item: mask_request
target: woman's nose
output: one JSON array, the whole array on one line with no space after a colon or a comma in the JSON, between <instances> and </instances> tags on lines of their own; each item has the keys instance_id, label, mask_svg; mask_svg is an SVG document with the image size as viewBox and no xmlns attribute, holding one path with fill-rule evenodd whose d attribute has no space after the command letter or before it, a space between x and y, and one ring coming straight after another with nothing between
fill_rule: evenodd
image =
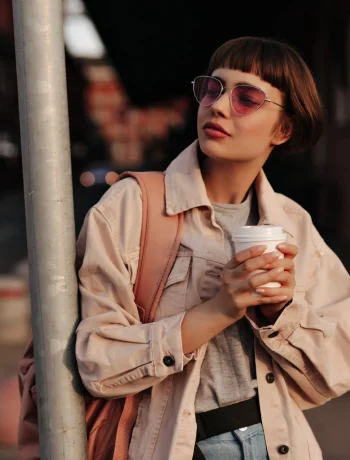
<instances>
[{"instance_id":1,"label":"woman's nose","mask_svg":"<svg viewBox=\"0 0 350 460\"><path fill-rule=\"evenodd\" d=\"M229 117L231 114L230 93L230 91L225 90L221 95L218 100L215 101L211 106L211 108L214 114L223 116L224 117Z\"/></svg>"}]
</instances>

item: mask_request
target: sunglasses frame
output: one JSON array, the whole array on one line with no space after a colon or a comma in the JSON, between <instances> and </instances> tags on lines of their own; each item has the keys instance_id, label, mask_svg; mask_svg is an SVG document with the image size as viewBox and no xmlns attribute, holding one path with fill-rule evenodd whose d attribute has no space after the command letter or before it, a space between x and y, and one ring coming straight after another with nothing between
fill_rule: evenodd
<instances>
[{"instance_id":1,"label":"sunglasses frame","mask_svg":"<svg viewBox=\"0 0 350 460\"><path fill-rule=\"evenodd\" d=\"M198 104L204 107L209 107L219 100L226 90L230 90L230 101L231 107L235 113L241 116L246 116L251 114L257 111L263 106L265 102L269 102L274 104L284 109L285 111L285 107L275 102L268 98L266 93L260 88L256 86L247 84L239 84L232 88L225 87L221 80L220 80L214 76L205 75L196 76L191 83L193 88L193 92L196 100ZM263 93L265 97L261 105L251 112L246 114L242 114L236 111L233 106L232 101L232 92L239 87L250 87L258 90ZM209 104L202 104L197 98L195 91L195 83L197 78L209 78L214 80L218 82L221 86L221 90L218 97L214 101Z\"/></svg>"}]
</instances>

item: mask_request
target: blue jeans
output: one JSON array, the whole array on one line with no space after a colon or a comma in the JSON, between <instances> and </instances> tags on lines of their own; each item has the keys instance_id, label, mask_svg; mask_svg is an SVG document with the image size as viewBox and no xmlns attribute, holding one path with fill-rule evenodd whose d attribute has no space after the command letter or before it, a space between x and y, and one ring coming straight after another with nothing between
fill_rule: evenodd
<instances>
[{"instance_id":1,"label":"blue jeans","mask_svg":"<svg viewBox=\"0 0 350 460\"><path fill-rule=\"evenodd\" d=\"M197 442L206 460L267 460L269 459L266 446L263 428L261 423L249 427L243 431L239 429L234 431L211 437L203 441Z\"/></svg>"}]
</instances>

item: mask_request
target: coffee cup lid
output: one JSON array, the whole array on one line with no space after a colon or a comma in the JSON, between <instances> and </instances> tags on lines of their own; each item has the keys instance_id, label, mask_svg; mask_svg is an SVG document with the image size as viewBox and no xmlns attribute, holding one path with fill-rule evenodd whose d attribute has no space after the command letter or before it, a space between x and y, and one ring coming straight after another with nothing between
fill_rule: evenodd
<instances>
[{"instance_id":1,"label":"coffee cup lid","mask_svg":"<svg viewBox=\"0 0 350 460\"><path fill-rule=\"evenodd\" d=\"M233 241L239 241L272 240L285 239L287 235L282 226L269 224L263 224L265 225L247 226L242 226L237 229L233 237Z\"/></svg>"}]
</instances>

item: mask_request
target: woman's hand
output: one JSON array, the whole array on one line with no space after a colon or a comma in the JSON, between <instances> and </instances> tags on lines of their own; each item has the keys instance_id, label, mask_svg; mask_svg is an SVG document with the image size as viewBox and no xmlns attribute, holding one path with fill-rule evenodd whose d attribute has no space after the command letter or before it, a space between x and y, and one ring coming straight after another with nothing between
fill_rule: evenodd
<instances>
[{"instance_id":1,"label":"woman's hand","mask_svg":"<svg viewBox=\"0 0 350 460\"><path fill-rule=\"evenodd\" d=\"M223 269L222 284L217 294L211 299L188 310L185 315L181 325L183 350L185 354L191 353L210 340L219 333L246 315L247 308L259 306L269 318L278 314L293 294L294 280L294 267L293 260L297 251L290 244L279 248L280 252L264 253L266 246L256 246L237 253ZM266 289L262 296L257 293L260 286L272 281L278 281L282 284L281 288ZM285 254L286 259L278 259L281 251ZM265 270L262 272L256 272L256 270Z\"/></svg>"},{"instance_id":2,"label":"woman's hand","mask_svg":"<svg viewBox=\"0 0 350 460\"><path fill-rule=\"evenodd\" d=\"M298 252L298 248L294 245L285 243L276 246L280 252L284 254L284 259L279 259L267 265L268 270L275 269L278 267L283 267L283 272L275 280L281 283L281 288L264 288L266 287L257 288L256 291L264 297L269 298L273 295L278 296L285 296L285 300L278 303L272 302L268 305L264 304L260 306L261 312L268 321L269 323L273 324L278 318L285 306L293 299L295 284L295 273L294 260Z\"/></svg>"},{"instance_id":3,"label":"woman's hand","mask_svg":"<svg viewBox=\"0 0 350 460\"><path fill-rule=\"evenodd\" d=\"M276 306L276 310L287 302L291 292L286 287L266 290L263 295L257 295L257 289L262 285L272 281L279 281L284 283L288 283L288 276L283 276L284 267L290 267L290 261L282 263L278 260L279 252L265 253L266 246L255 246L238 253L225 265L223 272L222 285L218 293L215 297L215 303L224 315L228 316L236 321L242 318L246 313L247 308L259 305L266 305L267 310ZM263 272L253 273L257 270L267 270Z\"/></svg>"}]
</instances>

